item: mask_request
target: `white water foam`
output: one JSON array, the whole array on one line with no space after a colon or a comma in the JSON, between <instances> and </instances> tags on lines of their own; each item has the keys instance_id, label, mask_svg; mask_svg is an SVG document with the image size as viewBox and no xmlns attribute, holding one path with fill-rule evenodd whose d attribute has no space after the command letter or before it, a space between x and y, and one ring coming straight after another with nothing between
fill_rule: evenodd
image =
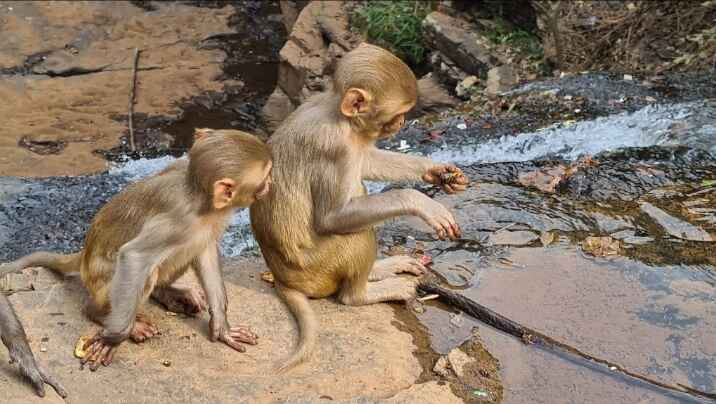
<instances>
[{"instance_id":1,"label":"white water foam","mask_svg":"<svg viewBox=\"0 0 716 404\"><path fill-rule=\"evenodd\" d=\"M714 106L706 102L696 102L670 105L649 106L632 113L625 113L576 123L570 126L555 125L536 132L524 133L454 150L443 150L430 154L430 158L439 162L451 162L459 164L517 161L525 161L549 157L559 157L572 160L586 154L592 155L605 151L628 147L644 147L656 145L667 145L684 144L709 150L716 155L716 137L713 122L709 117L716 116ZM257 246L251 233L248 209L241 209L234 215L221 243L222 255L229 257L239 256L244 250ZM112 167L109 173L128 176L133 182L155 173L177 160L172 157L162 157L155 159L140 159ZM369 193L381 192L387 183L365 181ZM675 131L675 125L683 130ZM683 128L689 129L685 135Z\"/></svg>"}]
</instances>

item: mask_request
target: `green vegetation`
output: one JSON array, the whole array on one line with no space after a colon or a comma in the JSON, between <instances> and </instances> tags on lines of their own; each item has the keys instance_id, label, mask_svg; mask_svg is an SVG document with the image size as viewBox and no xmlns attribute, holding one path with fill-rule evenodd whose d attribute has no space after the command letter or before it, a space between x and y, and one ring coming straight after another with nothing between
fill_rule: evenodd
<instances>
[{"instance_id":1,"label":"green vegetation","mask_svg":"<svg viewBox=\"0 0 716 404\"><path fill-rule=\"evenodd\" d=\"M535 59L542 59L543 51L540 39L528 32L518 28L513 28L500 17L495 17L494 22L493 29L486 32L486 36L493 42L499 44L505 44L517 50L523 54Z\"/></svg>"},{"instance_id":2,"label":"green vegetation","mask_svg":"<svg viewBox=\"0 0 716 404\"><path fill-rule=\"evenodd\" d=\"M353 17L354 24L361 32L369 42L390 50L410 65L417 66L423 61L425 54L422 36L422 21L431 10L432 2L426 1L413 1L403 0L393 1L379 0L365 3L355 10Z\"/></svg>"}]
</instances>

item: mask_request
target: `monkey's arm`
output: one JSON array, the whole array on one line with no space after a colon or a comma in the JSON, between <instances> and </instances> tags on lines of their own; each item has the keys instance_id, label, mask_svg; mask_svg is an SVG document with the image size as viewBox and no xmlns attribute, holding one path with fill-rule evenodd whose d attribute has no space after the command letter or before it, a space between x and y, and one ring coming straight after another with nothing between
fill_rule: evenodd
<instances>
[{"instance_id":1,"label":"monkey's arm","mask_svg":"<svg viewBox=\"0 0 716 404\"><path fill-rule=\"evenodd\" d=\"M137 309L144 295L144 290L153 270L164 260L175 253L177 248L181 248L184 238L190 233L187 229L176 224L191 221L160 215L146 223L139 235L124 245L119 250L116 265L110 288L110 304L111 310L104 321L103 339L110 344L118 344L128 337L133 327Z\"/></svg>"},{"instance_id":2,"label":"monkey's arm","mask_svg":"<svg viewBox=\"0 0 716 404\"><path fill-rule=\"evenodd\" d=\"M455 238L459 237L460 231L452 214L442 205L416 190L408 189L400 189L377 194L355 197L343 203L338 203L337 206L331 204L337 201L330 198L321 198L314 201L314 216L316 232L320 234L345 234L363 231L385 220L399 216L410 215L418 216L434 229L441 239L446 237ZM333 192L339 194L347 195L346 192Z\"/></svg>"},{"instance_id":3,"label":"monkey's arm","mask_svg":"<svg viewBox=\"0 0 716 404\"><path fill-rule=\"evenodd\" d=\"M41 397L45 396L44 384L47 383L63 398L67 397L67 393L64 389L62 385L37 364L28 342L24 329L6 296L0 292L0 338L9 351L11 362L17 362L19 366L21 373L29 379L37 394Z\"/></svg>"},{"instance_id":4,"label":"monkey's arm","mask_svg":"<svg viewBox=\"0 0 716 404\"><path fill-rule=\"evenodd\" d=\"M451 194L465 190L468 181L460 169L452 164L441 164L424 157L414 156L376 149L372 149L364 159L362 169L362 179L378 181L424 181L439 186L446 192Z\"/></svg>"},{"instance_id":5,"label":"monkey's arm","mask_svg":"<svg viewBox=\"0 0 716 404\"><path fill-rule=\"evenodd\" d=\"M423 181L423 175L427 173L430 168L440 165L427 158L377 149L374 148L367 153L363 162L362 171L362 178L367 180L378 181Z\"/></svg>"},{"instance_id":6,"label":"monkey's arm","mask_svg":"<svg viewBox=\"0 0 716 404\"><path fill-rule=\"evenodd\" d=\"M257 343L257 336L246 327L236 327L232 328L229 324L227 318L227 299L220 262L218 250L218 246L214 244L207 247L195 260L193 265L200 279L208 300L210 318L210 338L212 342L220 340L239 352L245 352L245 348L241 343L248 343L254 345Z\"/></svg>"}]
</instances>

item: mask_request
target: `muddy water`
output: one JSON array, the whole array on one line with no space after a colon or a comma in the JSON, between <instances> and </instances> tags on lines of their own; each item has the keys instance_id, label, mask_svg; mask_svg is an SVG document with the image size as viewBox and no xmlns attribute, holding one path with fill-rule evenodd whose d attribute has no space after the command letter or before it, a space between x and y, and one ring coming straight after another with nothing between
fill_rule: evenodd
<instances>
[{"instance_id":1,"label":"muddy water","mask_svg":"<svg viewBox=\"0 0 716 404\"><path fill-rule=\"evenodd\" d=\"M713 392L716 386L716 289L709 275L685 266L651 266L624 257L590 258L566 240L553 246L514 248L505 256L510 262L509 266L490 261L474 266L475 272L464 294L486 306L527 326L536 329L585 351L669 383L682 383ZM643 384L633 382L599 367L593 369L523 344L511 337L482 326L481 334L488 350L502 362L506 403L639 402L677 402L685 398L666 395ZM435 348L444 351L455 343L476 323L434 307L424 315L427 325L447 325L447 327L432 327Z\"/></svg>"}]
</instances>

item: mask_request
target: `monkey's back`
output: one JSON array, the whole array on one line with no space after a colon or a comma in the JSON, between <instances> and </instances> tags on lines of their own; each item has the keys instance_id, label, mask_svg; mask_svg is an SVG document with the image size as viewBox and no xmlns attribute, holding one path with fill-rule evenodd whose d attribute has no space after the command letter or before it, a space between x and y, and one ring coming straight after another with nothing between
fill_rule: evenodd
<instances>
[{"instance_id":1,"label":"monkey's back","mask_svg":"<svg viewBox=\"0 0 716 404\"><path fill-rule=\"evenodd\" d=\"M185 186L186 164L179 162L160 173L131 184L108 201L98 212L95 216L86 235L80 272L84 278L90 272L99 277L111 276L112 269L118 251L123 245L137 236L146 222L160 213L166 213L177 207L172 197L184 191Z\"/></svg>"},{"instance_id":2,"label":"monkey's back","mask_svg":"<svg viewBox=\"0 0 716 404\"><path fill-rule=\"evenodd\" d=\"M265 259L277 280L312 297L325 297L336 292L344 278L368 272L364 269L373 265L378 249L374 230L345 234L320 235L315 230L314 198L326 197L319 193L340 192L335 189L323 189L316 184L336 184L340 179L331 177L343 171L333 166L344 151L337 136L341 133L324 133L331 130L338 132L329 124L321 124L331 117L321 117L322 106L315 114L311 111L322 99L316 98L298 108L270 138L274 164L272 173L273 184L267 196L251 205L250 214L252 229ZM357 176L350 197L365 195L365 189ZM302 117L308 117L305 122L296 122ZM300 130L290 130L296 126Z\"/></svg>"}]
</instances>

